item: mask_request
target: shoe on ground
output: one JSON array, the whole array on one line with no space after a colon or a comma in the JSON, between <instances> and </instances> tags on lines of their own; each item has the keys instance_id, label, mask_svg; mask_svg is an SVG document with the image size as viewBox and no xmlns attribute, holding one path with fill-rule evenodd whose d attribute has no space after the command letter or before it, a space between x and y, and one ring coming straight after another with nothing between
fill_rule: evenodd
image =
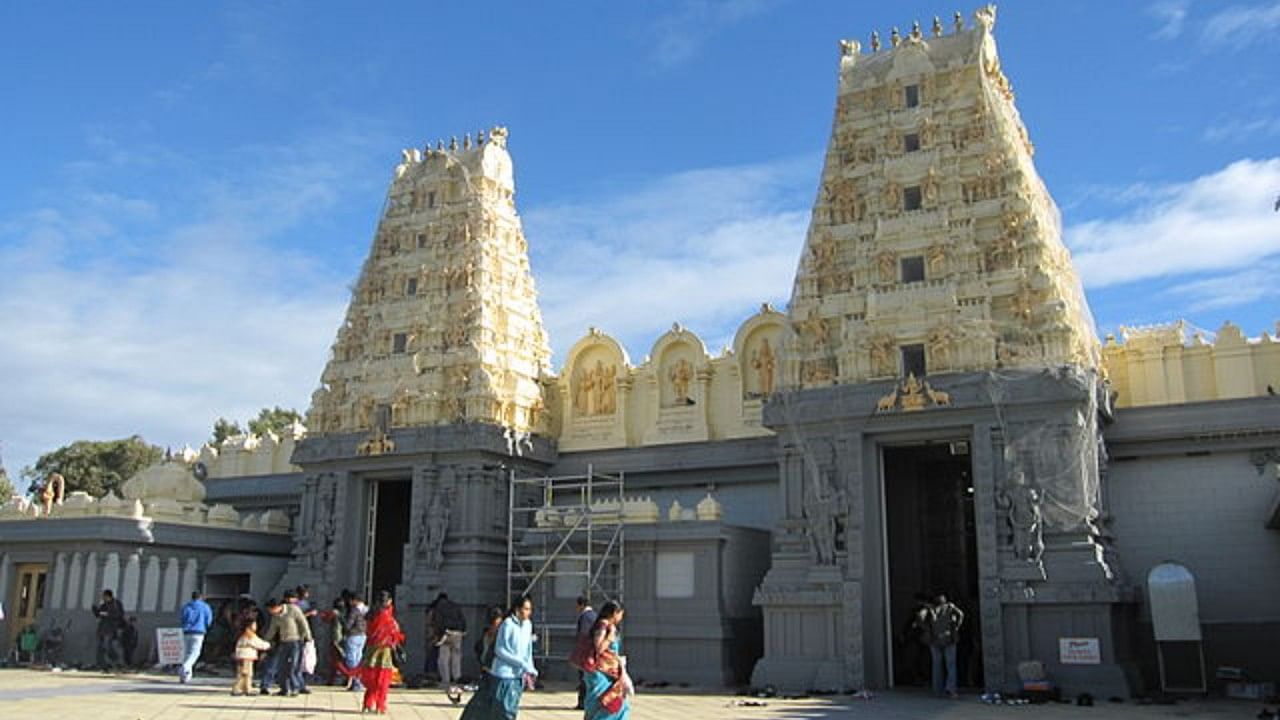
<instances>
[{"instance_id":1,"label":"shoe on ground","mask_svg":"<svg viewBox=\"0 0 1280 720\"><path fill-rule=\"evenodd\" d=\"M274 694L277 696L287 696L292 695L283 689L278 691Z\"/></svg>"},{"instance_id":2,"label":"shoe on ground","mask_svg":"<svg viewBox=\"0 0 1280 720\"><path fill-rule=\"evenodd\" d=\"M270 692L269 688L265 687L261 687L259 690L259 694L262 695L268 695L271 693Z\"/></svg>"},{"instance_id":3,"label":"shoe on ground","mask_svg":"<svg viewBox=\"0 0 1280 720\"><path fill-rule=\"evenodd\" d=\"M311 694L311 691L309 689L304 687L304 688L299 689L296 694Z\"/></svg>"}]
</instances>

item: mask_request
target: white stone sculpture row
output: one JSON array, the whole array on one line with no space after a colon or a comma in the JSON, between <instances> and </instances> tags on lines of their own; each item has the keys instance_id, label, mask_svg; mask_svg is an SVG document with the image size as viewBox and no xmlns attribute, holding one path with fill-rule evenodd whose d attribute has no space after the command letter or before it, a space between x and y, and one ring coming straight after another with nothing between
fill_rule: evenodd
<instances>
[{"instance_id":1,"label":"white stone sculpture row","mask_svg":"<svg viewBox=\"0 0 1280 720\"><path fill-rule=\"evenodd\" d=\"M723 514L722 505L709 493L693 508L684 508L678 501L673 501L665 516L667 521L719 521ZM625 524L648 524L660 522L664 516L657 503L649 496L624 498L621 502L621 521ZM573 508L544 507L535 513L535 523L537 527L571 527L578 522L579 512ZM591 516L594 522L617 522L619 518L619 501L615 499L605 499L592 502Z\"/></svg>"}]
</instances>

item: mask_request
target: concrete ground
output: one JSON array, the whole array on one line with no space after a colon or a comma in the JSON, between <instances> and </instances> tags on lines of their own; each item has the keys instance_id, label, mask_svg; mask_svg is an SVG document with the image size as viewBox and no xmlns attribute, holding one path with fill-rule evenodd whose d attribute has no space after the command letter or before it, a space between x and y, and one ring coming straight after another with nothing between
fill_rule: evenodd
<instances>
[{"instance_id":1,"label":"concrete ground","mask_svg":"<svg viewBox=\"0 0 1280 720\"><path fill-rule=\"evenodd\" d=\"M89 719L94 720L135 720L162 718L166 720L213 719L269 720L275 718L322 719L360 716L357 694L318 686L311 695L288 698L272 696L230 697L230 679L197 677L191 685L179 685L173 677L147 674L111 675L89 672L53 672L25 670L0 670L0 717L33 720ZM824 720L830 718L872 718L890 720L1004 720L1009 717L1030 720L1141 720L1149 718L1188 718L1197 719L1254 718L1263 705L1254 701L1187 701L1168 706L1102 703L1090 708L1071 705L993 706L981 704L975 696L951 701L911 692L878 693L869 701L844 696L790 700L743 698L719 691L642 691L633 703L632 719L663 718L682 720L744 719L749 720ZM437 690L392 690L389 719L457 720L461 713ZM579 720L583 715L570 709L575 700L570 686L554 686L524 696L520 717L529 720Z\"/></svg>"}]
</instances>

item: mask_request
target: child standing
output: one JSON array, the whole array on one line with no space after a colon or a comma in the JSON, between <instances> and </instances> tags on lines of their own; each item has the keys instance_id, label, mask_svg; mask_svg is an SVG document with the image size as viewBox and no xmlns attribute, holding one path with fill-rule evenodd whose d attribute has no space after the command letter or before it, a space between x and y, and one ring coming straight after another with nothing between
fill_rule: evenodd
<instances>
[{"instance_id":1,"label":"child standing","mask_svg":"<svg viewBox=\"0 0 1280 720\"><path fill-rule=\"evenodd\" d=\"M234 654L234 658L237 664L237 677L232 689L232 696L249 695L254 675L254 664L258 657L259 651L267 651L271 644L256 635L257 621L250 620L245 626L236 643Z\"/></svg>"}]
</instances>

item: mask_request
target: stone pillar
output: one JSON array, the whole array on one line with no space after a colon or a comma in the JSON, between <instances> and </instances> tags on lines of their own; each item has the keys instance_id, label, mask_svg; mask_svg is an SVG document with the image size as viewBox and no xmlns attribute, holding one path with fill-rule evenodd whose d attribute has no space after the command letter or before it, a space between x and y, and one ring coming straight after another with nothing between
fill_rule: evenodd
<instances>
[{"instance_id":1,"label":"stone pillar","mask_svg":"<svg viewBox=\"0 0 1280 720\"><path fill-rule=\"evenodd\" d=\"M56 554L53 567L52 594L48 601L49 609L57 610L63 607L68 576L67 555L64 551ZM0 583L0 597L7 597L7 587L4 583Z\"/></svg>"}]
</instances>

